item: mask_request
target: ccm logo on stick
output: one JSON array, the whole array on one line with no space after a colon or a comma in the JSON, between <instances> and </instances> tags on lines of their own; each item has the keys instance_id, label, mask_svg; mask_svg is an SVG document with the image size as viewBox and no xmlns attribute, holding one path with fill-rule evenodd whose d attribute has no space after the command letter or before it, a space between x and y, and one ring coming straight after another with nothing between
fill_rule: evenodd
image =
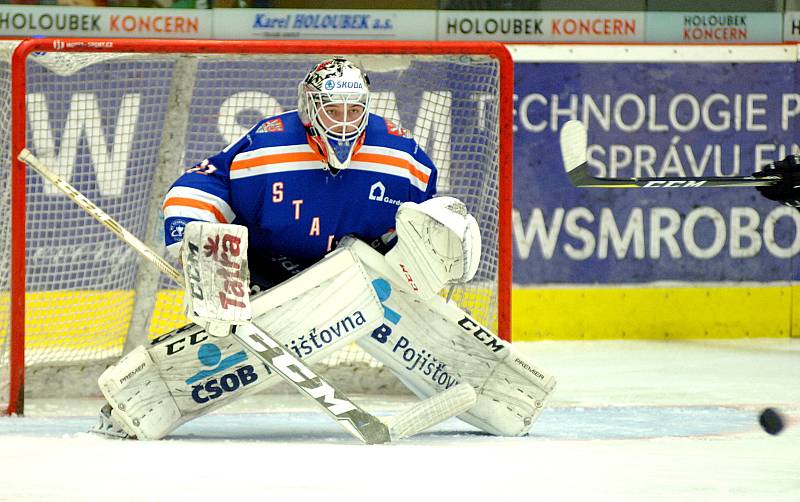
<instances>
[{"instance_id":1,"label":"ccm logo on stick","mask_svg":"<svg viewBox=\"0 0 800 502\"><path fill-rule=\"evenodd\" d=\"M706 184L706 181L702 180L698 181L688 180L671 180L669 181L650 181L643 186L646 188L687 188L698 187Z\"/></svg>"}]
</instances>

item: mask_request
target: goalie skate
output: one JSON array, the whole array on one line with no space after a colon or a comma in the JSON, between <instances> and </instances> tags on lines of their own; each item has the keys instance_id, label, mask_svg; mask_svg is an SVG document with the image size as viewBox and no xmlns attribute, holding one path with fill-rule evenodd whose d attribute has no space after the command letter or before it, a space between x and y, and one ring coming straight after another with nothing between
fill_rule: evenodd
<instances>
[{"instance_id":1,"label":"goalie skate","mask_svg":"<svg viewBox=\"0 0 800 502\"><path fill-rule=\"evenodd\" d=\"M89 430L88 432L110 438L117 439L135 439L135 437L127 433L122 426L117 423L112 416L112 408L110 404L106 403L100 410L98 414L97 421Z\"/></svg>"}]
</instances>

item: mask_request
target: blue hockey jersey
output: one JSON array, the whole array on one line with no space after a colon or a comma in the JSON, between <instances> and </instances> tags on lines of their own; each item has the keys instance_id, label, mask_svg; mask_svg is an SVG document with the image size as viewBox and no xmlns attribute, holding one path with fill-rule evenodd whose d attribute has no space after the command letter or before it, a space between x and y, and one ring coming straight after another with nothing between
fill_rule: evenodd
<instances>
[{"instance_id":1,"label":"blue hockey jersey","mask_svg":"<svg viewBox=\"0 0 800 502\"><path fill-rule=\"evenodd\" d=\"M404 201L420 202L434 196L437 176L435 167L423 150L401 128L380 116L370 114L363 143L354 153L350 165L335 176L323 168L324 158L312 144L297 112L293 111L261 120L240 139L183 174L168 191L163 207L166 245L173 253L177 253L186 223L195 220L245 225L249 232L249 259L251 270L269 261L289 260L303 267L314 263L335 247L339 239L350 233L367 242L374 242L394 228L397 208Z\"/></svg>"}]
</instances>

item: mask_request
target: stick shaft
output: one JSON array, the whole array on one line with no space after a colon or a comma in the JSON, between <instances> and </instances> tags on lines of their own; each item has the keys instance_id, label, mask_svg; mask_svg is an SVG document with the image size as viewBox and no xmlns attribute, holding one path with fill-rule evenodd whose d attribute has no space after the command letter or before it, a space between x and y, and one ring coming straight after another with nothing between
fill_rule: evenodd
<instances>
[{"instance_id":1,"label":"stick shaft","mask_svg":"<svg viewBox=\"0 0 800 502\"><path fill-rule=\"evenodd\" d=\"M614 178L600 178L590 175L588 164L584 163L575 167L568 173L571 183L577 187L612 188L694 188L705 187L710 188L772 186L781 178L773 176L758 178L751 176L712 177L646 177Z\"/></svg>"},{"instance_id":2,"label":"stick shaft","mask_svg":"<svg viewBox=\"0 0 800 502\"><path fill-rule=\"evenodd\" d=\"M767 176L761 177L749 176L667 177L640 177L600 178L592 175L587 161L587 131L581 122L576 120L570 120L563 125L560 136L561 150L564 167L572 185L579 187L606 188L687 188L710 187L747 187L770 186L782 181L779 176Z\"/></svg>"},{"instance_id":3,"label":"stick shaft","mask_svg":"<svg viewBox=\"0 0 800 502\"><path fill-rule=\"evenodd\" d=\"M59 189L78 205L135 250L178 284L183 286L183 276L179 271L143 242L130 232L104 211L97 206L74 187L54 173L27 149L25 147L20 153L18 158L30 166Z\"/></svg>"}]
</instances>

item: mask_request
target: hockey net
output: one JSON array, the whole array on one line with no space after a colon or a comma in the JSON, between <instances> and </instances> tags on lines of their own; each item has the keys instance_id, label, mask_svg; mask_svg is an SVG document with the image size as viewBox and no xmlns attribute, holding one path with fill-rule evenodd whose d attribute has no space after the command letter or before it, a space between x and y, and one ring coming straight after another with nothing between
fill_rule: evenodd
<instances>
[{"instance_id":1,"label":"hockey net","mask_svg":"<svg viewBox=\"0 0 800 502\"><path fill-rule=\"evenodd\" d=\"M24 146L134 234L163 253L163 222L159 206L168 187L184 170L238 138L260 118L296 108L297 85L314 63L331 55L329 42L256 42L121 40L39 40L1 43L0 80L0 205L13 222L0 225L0 294L0 389L8 412L22 412L23 397L99 395L95 379L104 368L129 349L188 322L181 314L182 296L174 285L54 188L12 158ZM439 168L438 192L460 197L479 222L484 243L482 265L474 281L453 291L451 296L464 308L507 339L510 280L510 193L511 61L499 44L375 43L335 42L336 53L350 57L369 72L373 90L373 111L409 129ZM337 371L333 381L347 390L376 380L363 370L380 366L354 347L327 360L324 366Z\"/></svg>"}]
</instances>

